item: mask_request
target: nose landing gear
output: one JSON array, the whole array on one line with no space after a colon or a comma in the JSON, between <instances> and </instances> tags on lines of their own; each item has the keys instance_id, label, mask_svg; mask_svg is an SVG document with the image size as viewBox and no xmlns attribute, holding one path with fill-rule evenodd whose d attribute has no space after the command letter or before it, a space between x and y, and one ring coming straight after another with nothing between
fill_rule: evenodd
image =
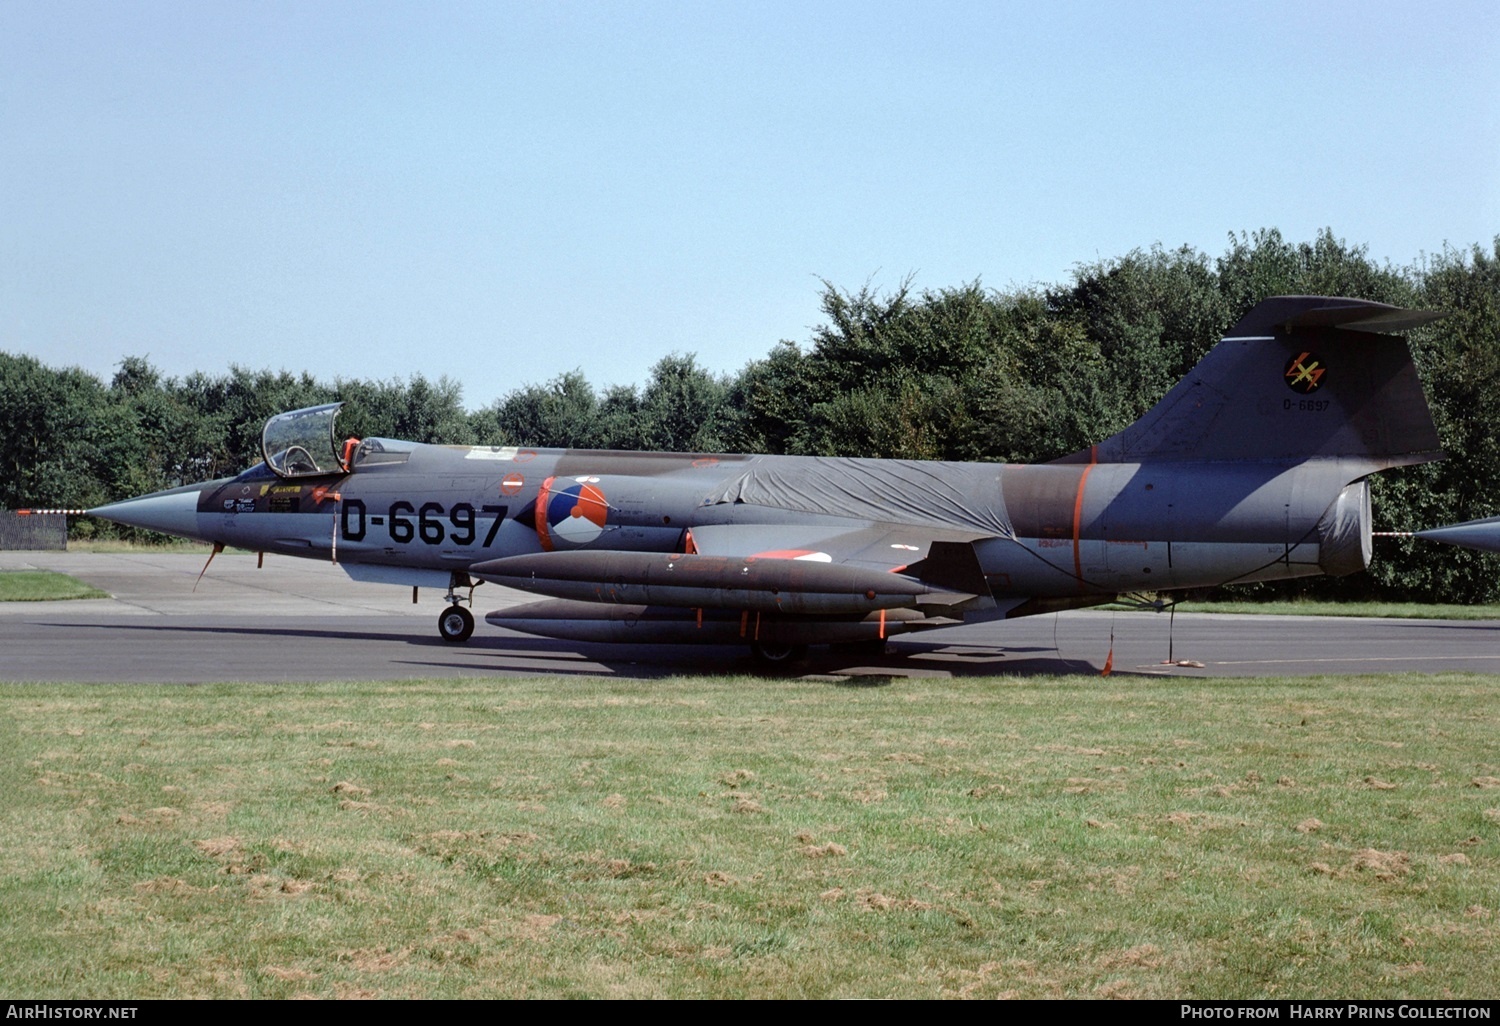
<instances>
[{"instance_id":1,"label":"nose landing gear","mask_svg":"<svg viewBox=\"0 0 1500 1026\"><path fill-rule=\"evenodd\" d=\"M467 641L474 631L475 623L472 613L466 608L455 604L444 610L438 618L438 631L443 640L450 643L461 643Z\"/></svg>"},{"instance_id":2,"label":"nose landing gear","mask_svg":"<svg viewBox=\"0 0 1500 1026\"><path fill-rule=\"evenodd\" d=\"M438 617L438 632L443 641L454 644L466 642L472 636L475 626L475 622L472 612L461 603L472 603L472 591L480 582L473 582L466 573L455 572L450 575L450 586L444 600L450 605ZM457 589L466 587L469 593L467 599L457 594Z\"/></svg>"}]
</instances>

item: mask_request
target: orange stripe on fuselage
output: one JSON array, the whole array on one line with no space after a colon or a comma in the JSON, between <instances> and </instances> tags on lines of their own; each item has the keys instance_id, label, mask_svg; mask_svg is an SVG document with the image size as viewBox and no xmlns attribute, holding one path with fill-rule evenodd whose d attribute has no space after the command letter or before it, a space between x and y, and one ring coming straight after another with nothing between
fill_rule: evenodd
<instances>
[{"instance_id":1,"label":"orange stripe on fuselage","mask_svg":"<svg viewBox=\"0 0 1500 1026\"><path fill-rule=\"evenodd\" d=\"M1082 584L1080 537L1082 513L1085 485L1090 472L1097 463L1097 445L1090 447L1090 462L1082 471L1076 492L1073 515L1072 531L1073 553L1075 568L1075 578Z\"/></svg>"},{"instance_id":2,"label":"orange stripe on fuselage","mask_svg":"<svg viewBox=\"0 0 1500 1026\"><path fill-rule=\"evenodd\" d=\"M556 477L549 476L541 484L535 504L534 511L534 526L543 550L549 552L553 551L554 547L547 518L547 508L551 498L550 492Z\"/></svg>"}]
</instances>

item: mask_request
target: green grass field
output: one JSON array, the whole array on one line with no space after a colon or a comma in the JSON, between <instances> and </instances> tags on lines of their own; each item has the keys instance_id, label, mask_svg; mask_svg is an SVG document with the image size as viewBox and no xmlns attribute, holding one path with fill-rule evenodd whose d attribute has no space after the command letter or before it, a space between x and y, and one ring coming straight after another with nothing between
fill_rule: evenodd
<instances>
[{"instance_id":1,"label":"green grass field","mask_svg":"<svg viewBox=\"0 0 1500 1026\"><path fill-rule=\"evenodd\" d=\"M109 597L106 593L64 574L37 570L2 570L0 574L0 602L13 601L37 601L100 598Z\"/></svg>"},{"instance_id":2,"label":"green grass field","mask_svg":"<svg viewBox=\"0 0 1500 1026\"><path fill-rule=\"evenodd\" d=\"M1 688L0 992L37 997L1278 997L1491 997L1500 991L1500 706L1496 676L1403 676L1241 680L1098 677L835 682L736 678L629 681L567 679L177 687L18 685Z\"/></svg>"},{"instance_id":3,"label":"green grass field","mask_svg":"<svg viewBox=\"0 0 1500 1026\"><path fill-rule=\"evenodd\" d=\"M1333 616L1415 619L1476 620L1500 620L1500 605L1467 605L1407 602L1332 602L1309 600L1275 601L1227 601L1183 602L1175 607L1182 612L1281 615Z\"/></svg>"}]
</instances>

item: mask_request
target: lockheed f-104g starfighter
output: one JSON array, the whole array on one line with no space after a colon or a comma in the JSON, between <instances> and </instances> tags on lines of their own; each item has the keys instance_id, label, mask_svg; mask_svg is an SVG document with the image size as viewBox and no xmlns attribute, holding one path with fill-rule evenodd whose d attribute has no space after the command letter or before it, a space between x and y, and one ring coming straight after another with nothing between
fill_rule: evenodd
<instances>
[{"instance_id":1,"label":"lockheed f-104g starfighter","mask_svg":"<svg viewBox=\"0 0 1500 1026\"><path fill-rule=\"evenodd\" d=\"M447 589L438 633L454 643L471 636L473 585L489 580L542 597L491 613L486 620L518 631L583 642L747 644L764 663L796 658L810 643L865 643L912 631L1100 604L1134 590L1159 592L1362 570L1371 558L1370 474L1441 458L1437 434L1402 332L1441 315L1341 297L1277 297L1257 304L1164 398L1127 429L1082 451L1039 465L874 459L433 445L379 438L339 438L336 403L280 414L264 425L263 462L238 475L113 503L90 512L110 520L216 544L337 562L354 579Z\"/></svg>"}]
</instances>

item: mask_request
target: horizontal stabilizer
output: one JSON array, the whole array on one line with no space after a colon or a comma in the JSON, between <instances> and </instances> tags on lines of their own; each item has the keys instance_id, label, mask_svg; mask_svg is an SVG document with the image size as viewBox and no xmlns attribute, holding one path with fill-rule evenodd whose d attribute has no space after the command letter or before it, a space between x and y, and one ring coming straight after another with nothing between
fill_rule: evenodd
<instances>
[{"instance_id":1,"label":"horizontal stabilizer","mask_svg":"<svg viewBox=\"0 0 1500 1026\"><path fill-rule=\"evenodd\" d=\"M1276 332L1289 333L1302 329L1327 328L1398 334L1443 318L1446 314L1440 311L1406 309L1378 302L1337 297L1303 296L1285 296L1265 300L1250 311L1227 335L1233 337L1247 334Z\"/></svg>"}]
</instances>

